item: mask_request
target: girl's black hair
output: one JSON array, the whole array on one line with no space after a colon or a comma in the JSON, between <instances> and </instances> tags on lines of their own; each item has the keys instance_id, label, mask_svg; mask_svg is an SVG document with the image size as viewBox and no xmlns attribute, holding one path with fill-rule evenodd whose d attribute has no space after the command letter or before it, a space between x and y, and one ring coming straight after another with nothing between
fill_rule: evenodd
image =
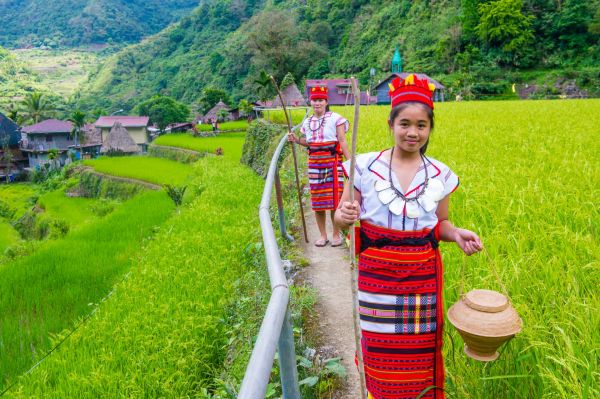
<instances>
[{"instance_id":1,"label":"girl's black hair","mask_svg":"<svg viewBox=\"0 0 600 399\"><path fill-rule=\"evenodd\" d=\"M408 102L403 102L397 105L391 109L389 117L389 122L390 126L393 125L393 122L398 115L400 113L404 110L410 106L414 105L418 105L422 107L426 112L430 122L430 133L434 128L435 122L433 109L428 106L427 105L417 101L406 101ZM429 143L429 137L425 144L420 149L420 154L425 154L427 148Z\"/></svg>"}]
</instances>

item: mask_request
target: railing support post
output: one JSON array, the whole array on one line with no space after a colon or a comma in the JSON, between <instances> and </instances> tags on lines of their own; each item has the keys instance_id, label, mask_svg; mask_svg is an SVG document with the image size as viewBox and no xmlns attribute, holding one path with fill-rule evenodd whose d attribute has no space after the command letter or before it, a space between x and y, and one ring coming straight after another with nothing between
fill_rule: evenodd
<instances>
[{"instance_id":1,"label":"railing support post","mask_svg":"<svg viewBox=\"0 0 600 399\"><path fill-rule=\"evenodd\" d=\"M279 220L281 235L291 242L295 239L287 233L286 229L285 218L283 203L281 185L278 169L276 169L275 174L275 186Z\"/></svg>"},{"instance_id":2,"label":"railing support post","mask_svg":"<svg viewBox=\"0 0 600 399\"><path fill-rule=\"evenodd\" d=\"M283 398L286 399L300 399L300 395L298 381L298 376L293 331L289 308L286 312L285 318L283 323L278 345L280 370Z\"/></svg>"}]
</instances>

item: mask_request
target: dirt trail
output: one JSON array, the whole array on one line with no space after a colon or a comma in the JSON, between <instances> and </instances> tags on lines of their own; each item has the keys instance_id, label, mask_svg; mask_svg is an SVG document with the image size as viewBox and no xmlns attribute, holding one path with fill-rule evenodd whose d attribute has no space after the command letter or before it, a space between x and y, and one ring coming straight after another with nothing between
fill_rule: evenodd
<instances>
[{"instance_id":1,"label":"dirt trail","mask_svg":"<svg viewBox=\"0 0 600 399\"><path fill-rule=\"evenodd\" d=\"M333 350L337 356L342 357L342 362L349 374L343 391L339 392L334 398L341 399L355 399L358 395L360 387L357 369L354 363L355 346L352 311L351 274L348 250L345 246L333 248L329 245L322 248L314 246L314 242L318 239L319 235L314 216L310 211L305 211L308 235L310 241L307 245L302 239L302 245L304 253L310 264L302 273L304 280L318 291L318 300L315 311L318 318L318 333L321 338L321 343L328 352ZM330 219L328 220L328 231L331 235Z\"/></svg>"}]
</instances>

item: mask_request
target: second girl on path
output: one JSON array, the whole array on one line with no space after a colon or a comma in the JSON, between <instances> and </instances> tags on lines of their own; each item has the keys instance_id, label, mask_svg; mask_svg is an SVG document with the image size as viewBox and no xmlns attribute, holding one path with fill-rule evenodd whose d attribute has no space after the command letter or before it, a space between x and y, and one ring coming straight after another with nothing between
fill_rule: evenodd
<instances>
[{"instance_id":1,"label":"second girl on path","mask_svg":"<svg viewBox=\"0 0 600 399\"><path fill-rule=\"evenodd\" d=\"M443 327L443 267L438 245L439 241L454 241L468 256L483 249L479 237L471 231L455 227L448 219L449 197L459 184L458 177L443 163L425 155L434 121L432 96L433 90L425 80L409 75L406 80L394 79L390 87L391 109L388 124L394 139L394 147L381 151L357 156L353 186L347 183L334 220L341 226L350 226L360 219L359 242L356 247L359 253L358 268L358 307L362 337L361 346L363 355L365 376L369 398L382 399L413 399L422 394L424 399L444 399L444 368L442 355ZM349 197L353 188L357 200L350 204Z\"/></svg>"},{"instance_id":2,"label":"second girl on path","mask_svg":"<svg viewBox=\"0 0 600 399\"><path fill-rule=\"evenodd\" d=\"M349 128L349 124L347 120L338 114L330 111L328 105L328 91L326 87L317 86L310 89L310 102L314 114L305 120L299 131L306 136L299 138L289 131L289 141L308 147L309 154L308 167L308 174L311 193L311 202L320 234L320 238L315 242L316 246L323 247L329 243L326 228L326 212L330 211L332 222L335 210L338 206L343 189L343 171L341 165L343 155L347 160L350 155L346 141L345 134ZM331 246L340 246L343 242L339 228L333 223L333 228Z\"/></svg>"}]
</instances>

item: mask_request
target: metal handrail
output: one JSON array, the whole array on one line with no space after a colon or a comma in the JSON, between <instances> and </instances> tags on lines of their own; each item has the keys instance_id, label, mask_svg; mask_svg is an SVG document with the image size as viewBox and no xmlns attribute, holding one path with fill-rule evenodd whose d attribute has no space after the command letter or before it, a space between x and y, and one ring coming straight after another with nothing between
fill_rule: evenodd
<instances>
[{"instance_id":1,"label":"metal handrail","mask_svg":"<svg viewBox=\"0 0 600 399\"><path fill-rule=\"evenodd\" d=\"M287 141L287 134L281 139L271 160L259 209L259 216L268 270L272 292L251 357L247 366L238 397L238 399L264 399L276 351L278 348L283 399L300 399L300 395L293 332L288 306L289 300L289 287L282 263L269 212L271 198L274 184L276 186L281 234L289 240L294 240L285 230L285 224L278 172L278 160L282 150ZM302 122L291 130L298 130Z\"/></svg>"}]
</instances>

